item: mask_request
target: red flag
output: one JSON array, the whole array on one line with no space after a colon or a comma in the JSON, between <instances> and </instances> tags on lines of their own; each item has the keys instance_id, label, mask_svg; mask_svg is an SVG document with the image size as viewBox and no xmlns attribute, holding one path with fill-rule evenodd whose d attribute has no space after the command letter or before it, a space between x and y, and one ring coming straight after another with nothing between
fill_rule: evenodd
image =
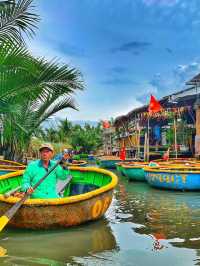
<instances>
[{"instance_id":1,"label":"red flag","mask_svg":"<svg viewBox=\"0 0 200 266\"><path fill-rule=\"evenodd\" d=\"M121 160L125 160L126 158L126 152L125 147L124 145L120 151L120 158Z\"/></svg>"},{"instance_id":2,"label":"red flag","mask_svg":"<svg viewBox=\"0 0 200 266\"><path fill-rule=\"evenodd\" d=\"M152 113L154 113L159 112L162 108L160 104L152 94L151 96L149 106L148 111Z\"/></svg>"},{"instance_id":3,"label":"red flag","mask_svg":"<svg viewBox=\"0 0 200 266\"><path fill-rule=\"evenodd\" d=\"M103 128L110 128L110 124L109 121L103 121Z\"/></svg>"},{"instance_id":4,"label":"red flag","mask_svg":"<svg viewBox=\"0 0 200 266\"><path fill-rule=\"evenodd\" d=\"M169 160L170 152L170 148L168 148L168 149L163 155L163 160L168 161Z\"/></svg>"}]
</instances>

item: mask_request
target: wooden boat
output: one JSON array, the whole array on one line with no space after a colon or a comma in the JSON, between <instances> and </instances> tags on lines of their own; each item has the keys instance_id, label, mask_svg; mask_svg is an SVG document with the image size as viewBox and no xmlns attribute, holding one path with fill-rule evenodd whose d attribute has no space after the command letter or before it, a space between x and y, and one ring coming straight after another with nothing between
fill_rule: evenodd
<instances>
[{"instance_id":1,"label":"wooden boat","mask_svg":"<svg viewBox=\"0 0 200 266\"><path fill-rule=\"evenodd\" d=\"M0 169L4 170L3 169L10 171L16 170L15 171L19 170L23 170L27 167L26 166L20 163L14 161L4 160L0 159Z\"/></svg>"},{"instance_id":2,"label":"wooden boat","mask_svg":"<svg viewBox=\"0 0 200 266\"><path fill-rule=\"evenodd\" d=\"M92 167L70 167L70 173L73 177L73 178L70 184L64 192L64 197L55 199L28 199L17 212L9 223L10 226L20 228L44 229L60 227L66 227L78 225L85 222L98 219L104 215L112 200L113 190L117 184L117 176L111 172L103 169ZM12 196L5 198L3 194L8 191L16 187L20 186L22 178L23 171L17 171L0 177L0 215L2 215L20 199Z\"/></svg>"},{"instance_id":3,"label":"wooden boat","mask_svg":"<svg viewBox=\"0 0 200 266\"><path fill-rule=\"evenodd\" d=\"M145 177L144 166L145 168L148 164L149 163L141 162L134 162L127 164L121 164L122 170L125 175L129 180L140 181L145 181Z\"/></svg>"},{"instance_id":4,"label":"wooden boat","mask_svg":"<svg viewBox=\"0 0 200 266\"><path fill-rule=\"evenodd\" d=\"M197 165L200 164L200 161L199 161L194 158L172 158L168 160L167 161L162 159L155 160L151 161L157 163L160 165L186 165L186 166L197 164Z\"/></svg>"},{"instance_id":5,"label":"wooden boat","mask_svg":"<svg viewBox=\"0 0 200 266\"><path fill-rule=\"evenodd\" d=\"M111 169L116 169L116 164L120 162L126 162L133 161L133 159L127 159L124 161L122 161L119 157L113 156L101 156L96 159L96 163L102 168Z\"/></svg>"},{"instance_id":6,"label":"wooden boat","mask_svg":"<svg viewBox=\"0 0 200 266\"><path fill-rule=\"evenodd\" d=\"M18 162L7 160L0 159L0 165L7 165L18 166L22 166L24 165Z\"/></svg>"},{"instance_id":7,"label":"wooden boat","mask_svg":"<svg viewBox=\"0 0 200 266\"><path fill-rule=\"evenodd\" d=\"M125 175L123 171L123 167L122 166L123 162L119 162L117 163L116 164L116 168L119 173L124 176L125 176Z\"/></svg>"},{"instance_id":8,"label":"wooden boat","mask_svg":"<svg viewBox=\"0 0 200 266\"><path fill-rule=\"evenodd\" d=\"M87 161L81 160L73 160L72 163L66 162L68 163L64 163L68 166L81 166L82 167L87 165Z\"/></svg>"},{"instance_id":9,"label":"wooden boat","mask_svg":"<svg viewBox=\"0 0 200 266\"><path fill-rule=\"evenodd\" d=\"M116 163L120 162L121 161L119 157L113 156L100 156L102 157L97 157L96 160L96 162L101 168L116 169Z\"/></svg>"},{"instance_id":10,"label":"wooden boat","mask_svg":"<svg viewBox=\"0 0 200 266\"><path fill-rule=\"evenodd\" d=\"M10 173L15 172L13 171L17 171L18 170L8 169L10 168L5 169L0 167L0 176Z\"/></svg>"},{"instance_id":11,"label":"wooden boat","mask_svg":"<svg viewBox=\"0 0 200 266\"><path fill-rule=\"evenodd\" d=\"M161 188L177 190L200 190L200 167L195 166L191 167L179 165L180 166L174 165L176 166L170 165L172 166L166 165L168 166L150 167L145 167L144 169L145 173L145 177L147 181L150 185L154 187Z\"/></svg>"},{"instance_id":12,"label":"wooden boat","mask_svg":"<svg viewBox=\"0 0 200 266\"><path fill-rule=\"evenodd\" d=\"M132 164L139 162L140 163L143 161L139 160L134 160L132 159L131 161L127 160L129 161L124 160L126 161L121 161L117 163L116 164L116 168L119 173L124 176L125 176L124 167L123 169L122 165L134 165Z\"/></svg>"}]
</instances>

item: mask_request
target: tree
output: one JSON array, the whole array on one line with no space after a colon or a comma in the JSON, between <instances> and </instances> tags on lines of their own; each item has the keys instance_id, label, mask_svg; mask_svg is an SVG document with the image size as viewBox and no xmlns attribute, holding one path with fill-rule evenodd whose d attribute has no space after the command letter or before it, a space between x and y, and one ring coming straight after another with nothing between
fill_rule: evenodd
<instances>
[{"instance_id":1,"label":"tree","mask_svg":"<svg viewBox=\"0 0 200 266\"><path fill-rule=\"evenodd\" d=\"M72 95L77 89L83 89L83 85L81 73L77 70L66 65L60 64L56 60L50 61L43 58L34 58L28 51L24 44L24 40L22 36L22 31L31 36L34 32L35 24L39 20L38 16L29 11L33 0L25 0L13 1L4 1L0 6L0 17L2 20L0 24L0 119L3 125L3 133L1 137L0 149L4 152L6 158L11 159L21 159L23 150L27 150L31 138L37 131L43 121L44 121L57 112L65 108L70 108L77 109Z\"/></svg>"}]
</instances>

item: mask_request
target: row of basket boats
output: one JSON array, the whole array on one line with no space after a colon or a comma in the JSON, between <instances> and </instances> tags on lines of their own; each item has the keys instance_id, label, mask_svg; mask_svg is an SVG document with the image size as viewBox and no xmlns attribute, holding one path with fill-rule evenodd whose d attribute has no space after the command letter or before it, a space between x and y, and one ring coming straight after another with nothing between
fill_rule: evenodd
<instances>
[{"instance_id":1,"label":"row of basket boats","mask_svg":"<svg viewBox=\"0 0 200 266\"><path fill-rule=\"evenodd\" d=\"M187 158L173 159L166 161L160 160L156 160L151 162L133 161L130 160L122 161L120 159L112 157L104 157L98 159L98 163L100 167L107 168L117 168L118 172L119 172L129 180L138 181L142 181L146 182L152 186L157 188L177 190L187 191L192 190L200 190L200 161L193 158Z\"/></svg>"},{"instance_id":2,"label":"row of basket boats","mask_svg":"<svg viewBox=\"0 0 200 266\"><path fill-rule=\"evenodd\" d=\"M66 186L61 182L60 186L64 189L61 197L54 199L27 199L20 208L12 219L9 221L8 226L19 228L36 229L44 229L75 226L90 221L98 219L103 216L110 205L113 195L113 191L118 181L117 176L110 171L95 167L85 167L87 163L86 161L77 161L66 165L70 166L68 175L70 182L68 182ZM3 217L8 210L21 199L16 196L16 192L21 190L22 177L26 166L17 162L2 160L0 160L0 216ZM58 190L60 190L58 185Z\"/></svg>"}]
</instances>

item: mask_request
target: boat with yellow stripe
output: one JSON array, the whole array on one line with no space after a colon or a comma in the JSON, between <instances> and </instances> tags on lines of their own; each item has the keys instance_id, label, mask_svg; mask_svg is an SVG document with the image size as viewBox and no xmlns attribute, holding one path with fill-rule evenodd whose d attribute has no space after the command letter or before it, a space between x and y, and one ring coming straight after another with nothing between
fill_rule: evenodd
<instances>
[{"instance_id":1,"label":"boat with yellow stripe","mask_svg":"<svg viewBox=\"0 0 200 266\"><path fill-rule=\"evenodd\" d=\"M87 161L83 160L73 160L71 163L67 162L64 164L67 166L78 166L83 167L87 165Z\"/></svg>"},{"instance_id":2,"label":"boat with yellow stripe","mask_svg":"<svg viewBox=\"0 0 200 266\"><path fill-rule=\"evenodd\" d=\"M116 164L120 162L129 162L134 160L130 158L131 159L121 160L119 157L115 156L101 156L96 158L96 164L100 166L101 168L112 169L116 169L117 167L117 165Z\"/></svg>"},{"instance_id":3,"label":"boat with yellow stripe","mask_svg":"<svg viewBox=\"0 0 200 266\"><path fill-rule=\"evenodd\" d=\"M7 160L0 159L0 169L4 170L8 172L11 171L23 170L27 167L26 166L18 162Z\"/></svg>"},{"instance_id":4,"label":"boat with yellow stripe","mask_svg":"<svg viewBox=\"0 0 200 266\"><path fill-rule=\"evenodd\" d=\"M148 183L152 186L158 188L169 189L186 191L184 190L200 190L200 167L195 165L194 166L172 165L168 165L166 166L154 166L150 167L150 166L144 168L145 173L145 177Z\"/></svg>"},{"instance_id":5,"label":"boat with yellow stripe","mask_svg":"<svg viewBox=\"0 0 200 266\"><path fill-rule=\"evenodd\" d=\"M132 163L127 163L121 164L122 171L124 174L128 179L128 180L139 181L145 181L145 177L144 166L145 168L148 164L149 163L141 162L130 162Z\"/></svg>"},{"instance_id":6,"label":"boat with yellow stripe","mask_svg":"<svg viewBox=\"0 0 200 266\"><path fill-rule=\"evenodd\" d=\"M28 199L17 212L13 218L9 222L9 226L20 228L43 229L62 227L68 227L78 225L85 222L98 219L104 215L111 203L113 195L113 191L118 182L117 177L114 173L106 170L93 167L69 167L69 171L73 178L71 182L67 188L65 188L64 195L62 198L50 199ZM0 215L2 215L16 203L20 199L13 196L5 197L4 194L9 191L21 185L23 171L17 171L0 177Z\"/></svg>"},{"instance_id":7,"label":"boat with yellow stripe","mask_svg":"<svg viewBox=\"0 0 200 266\"><path fill-rule=\"evenodd\" d=\"M159 165L182 165L188 166L192 165L190 166L198 165L196 166L200 165L200 161L194 158L171 158L173 159L166 160L160 159L151 161L154 163L157 163Z\"/></svg>"}]
</instances>

